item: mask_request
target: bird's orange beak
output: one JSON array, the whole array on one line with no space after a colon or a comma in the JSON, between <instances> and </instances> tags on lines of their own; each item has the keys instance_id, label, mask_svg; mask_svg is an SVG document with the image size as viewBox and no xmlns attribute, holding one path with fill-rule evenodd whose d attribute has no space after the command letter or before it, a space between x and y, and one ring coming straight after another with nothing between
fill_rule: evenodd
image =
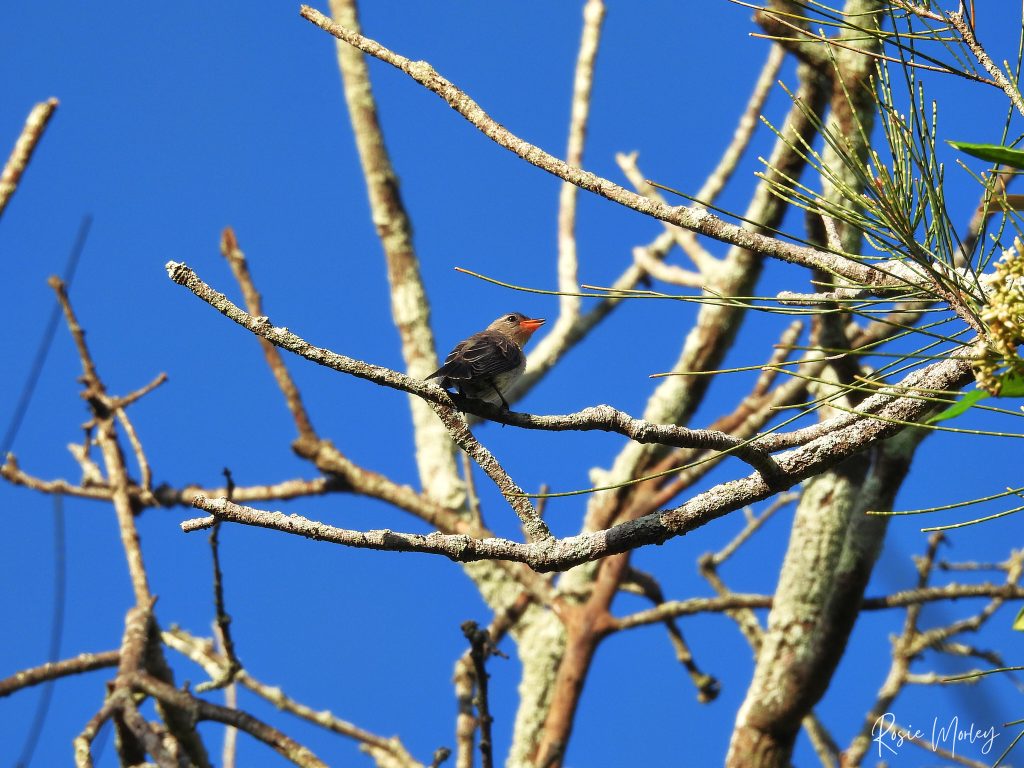
<instances>
[{"instance_id":1,"label":"bird's orange beak","mask_svg":"<svg viewBox=\"0 0 1024 768\"><path fill-rule=\"evenodd\" d=\"M540 328L539 327L545 323L545 319L540 318L536 319L531 319L527 318L520 321L519 325L521 329L531 334Z\"/></svg>"}]
</instances>

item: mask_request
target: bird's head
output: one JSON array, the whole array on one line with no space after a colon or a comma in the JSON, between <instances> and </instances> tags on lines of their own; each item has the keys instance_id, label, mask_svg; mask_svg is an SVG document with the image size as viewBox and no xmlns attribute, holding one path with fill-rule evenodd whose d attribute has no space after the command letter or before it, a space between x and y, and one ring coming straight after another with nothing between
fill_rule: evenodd
<instances>
[{"instance_id":1,"label":"bird's head","mask_svg":"<svg viewBox=\"0 0 1024 768\"><path fill-rule=\"evenodd\" d=\"M519 346L523 346L546 320L537 318L530 318L520 313L509 313L499 317L488 326L488 330L498 331L513 339Z\"/></svg>"}]
</instances>

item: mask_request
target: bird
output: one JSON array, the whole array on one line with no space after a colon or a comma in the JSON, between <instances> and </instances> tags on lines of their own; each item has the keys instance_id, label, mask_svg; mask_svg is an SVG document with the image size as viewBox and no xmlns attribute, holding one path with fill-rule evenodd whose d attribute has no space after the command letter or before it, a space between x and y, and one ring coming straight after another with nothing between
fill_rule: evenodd
<instances>
[{"instance_id":1,"label":"bird","mask_svg":"<svg viewBox=\"0 0 1024 768\"><path fill-rule=\"evenodd\" d=\"M521 349L546 320L537 318L530 318L521 313L513 312L501 316L488 325L486 329L470 336L456 345L446 358L444 364L426 379L440 378L440 385L447 390L455 386L463 396L486 401L495 405L501 404L507 411L509 407L504 394L525 370L527 360Z\"/></svg>"}]
</instances>

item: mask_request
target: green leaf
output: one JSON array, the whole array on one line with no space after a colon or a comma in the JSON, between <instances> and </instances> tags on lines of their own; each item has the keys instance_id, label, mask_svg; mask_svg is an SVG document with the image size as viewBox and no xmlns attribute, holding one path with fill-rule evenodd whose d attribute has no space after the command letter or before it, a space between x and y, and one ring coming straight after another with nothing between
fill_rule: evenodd
<instances>
[{"instance_id":1,"label":"green leaf","mask_svg":"<svg viewBox=\"0 0 1024 768\"><path fill-rule=\"evenodd\" d=\"M980 389L976 389L967 393L955 404L928 419L926 423L931 424L946 420L951 419L964 413L973 405L981 400L990 397L989 393Z\"/></svg>"},{"instance_id":2,"label":"green leaf","mask_svg":"<svg viewBox=\"0 0 1024 768\"><path fill-rule=\"evenodd\" d=\"M1012 629L1019 631L1024 631L1024 607L1022 607L1018 613L1012 625Z\"/></svg>"},{"instance_id":3,"label":"green leaf","mask_svg":"<svg viewBox=\"0 0 1024 768\"><path fill-rule=\"evenodd\" d=\"M967 143L966 142L948 141L951 146L970 155L993 163L1004 164L1016 169L1024 170L1024 151L999 145Z\"/></svg>"},{"instance_id":4,"label":"green leaf","mask_svg":"<svg viewBox=\"0 0 1024 768\"><path fill-rule=\"evenodd\" d=\"M1000 380L1000 384L999 397L1024 397L1024 375L1014 371L1010 371L1003 375Z\"/></svg>"},{"instance_id":5,"label":"green leaf","mask_svg":"<svg viewBox=\"0 0 1024 768\"><path fill-rule=\"evenodd\" d=\"M925 424L933 424L960 416L975 404L991 396L989 392L979 389L975 389L965 394L958 402L928 419ZM1000 378L1000 389L998 397L1024 397L1024 375L1012 370L1003 374Z\"/></svg>"}]
</instances>

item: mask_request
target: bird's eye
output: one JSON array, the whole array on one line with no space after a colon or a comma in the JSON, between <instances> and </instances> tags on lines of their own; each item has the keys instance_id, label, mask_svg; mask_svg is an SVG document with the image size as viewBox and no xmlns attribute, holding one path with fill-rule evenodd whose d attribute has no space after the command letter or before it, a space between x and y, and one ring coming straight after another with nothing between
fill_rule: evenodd
<instances>
[{"instance_id":1,"label":"bird's eye","mask_svg":"<svg viewBox=\"0 0 1024 768\"><path fill-rule=\"evenodd\" d=\"M515 323L516 321L516 316L511 314L507 316L506 320L511 323Z\"/></svg>"}]
</instances>

